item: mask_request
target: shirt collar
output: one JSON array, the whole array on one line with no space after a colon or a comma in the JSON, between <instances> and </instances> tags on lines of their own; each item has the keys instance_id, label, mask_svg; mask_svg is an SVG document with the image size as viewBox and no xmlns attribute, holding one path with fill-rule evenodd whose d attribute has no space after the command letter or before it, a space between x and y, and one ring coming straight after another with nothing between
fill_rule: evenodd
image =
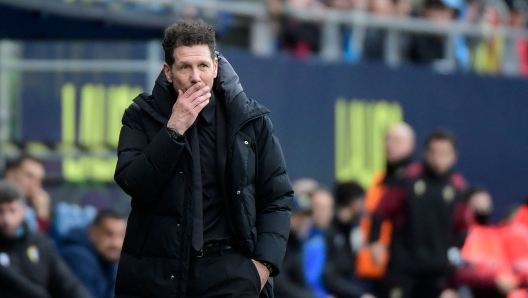
<instances>
[{"instance_id":1,"label":"shirt collar","mask_svg":"<svg viewBox=\"0 0 528 298\"><path fill-rule=\"evenodd\" d=\"M208 124L210 124L213 119L215 113L216 103L215 97L213 92L211 92L211 97L208 105L202 110L200 114L207 123Z\"/></svg>"}]
</instances>

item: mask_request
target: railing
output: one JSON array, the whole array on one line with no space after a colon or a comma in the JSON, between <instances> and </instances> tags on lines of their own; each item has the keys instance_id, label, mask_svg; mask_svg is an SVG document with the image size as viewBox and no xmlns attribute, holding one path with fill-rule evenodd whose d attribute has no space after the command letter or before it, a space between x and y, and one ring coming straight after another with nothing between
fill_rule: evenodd
<instances>
[{"instance_id":1,"label":"railing","mask_svg":"<svg viewBox=\"0 0 528 298\"><path fill-rule=\"evenodd\" d=\"M214 23L216 14L220 12L227 12L239 16L253 17L253 21L251 27L250 48L253 53L262 56L271 56L277 51L273 29L273 18L269 15L265 1L195 0L57 0L0 0L0 4L8 4L19 7L87 19L96 19L109 24L119 24L141 26L152 28L164 28L176 20L185 18L184 7L193 7L203 12L204 16ZM354 38L354 46L361 54L364 43L365 30L369 28L385 29L388 33L385 42L385 61L391 65L398 65L402 60L397 47L401 33L413 33L442 35L446 37L446 59L448 64L455 65L454 45L451 37L459 34L467 37L484 38L491 36L495 36L510 40L521 37L528 38L528 31L501 26L494 28L485 28L481 25L471 24L464 24L455 22L440 24L422 18L376 16L363 11L342 11L334 9L327 9L323 15L312 10L287 9L285 14L309 22L316 22L321 24L321 58L328 61L338 61L341 57L342 41L339 32L339 26L347 26L352 30ZM502 23L506 23L508 13L506 7L499 0L486 0L485 3L493 5L498 9ZM118 10L109 4L117 4L125 5L132 4L145 9L141 12L137 10ZM140 18L137 14L144 14Z\"/></svg>"}]
</instances>

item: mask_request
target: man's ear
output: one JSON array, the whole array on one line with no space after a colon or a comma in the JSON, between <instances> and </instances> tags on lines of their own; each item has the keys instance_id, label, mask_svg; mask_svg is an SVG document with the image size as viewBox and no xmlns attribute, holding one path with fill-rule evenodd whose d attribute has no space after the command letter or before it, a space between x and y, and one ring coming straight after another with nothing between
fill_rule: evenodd
<instances>
[{"instance_id":1,"label":"man's ear","mask_svg":"<svg viewBox=\"0 0 528 298\"><path fill-rule=\"evenodd\" d=\"M164 61L163 68L167 81L170 83L172 83L172 77L171 75L170 66L165 62Z\"/></svg>"},{"instance_id":2,"label":"man's ear","mask_svg":"<svg viewBox=\"0 0 528 298\"><path fill-rule=\"evenodd\" d=\"M218 73L218 59L219 58L215 57L214 62L214 78L216 78Z\"/></svg>"}]
</instances>

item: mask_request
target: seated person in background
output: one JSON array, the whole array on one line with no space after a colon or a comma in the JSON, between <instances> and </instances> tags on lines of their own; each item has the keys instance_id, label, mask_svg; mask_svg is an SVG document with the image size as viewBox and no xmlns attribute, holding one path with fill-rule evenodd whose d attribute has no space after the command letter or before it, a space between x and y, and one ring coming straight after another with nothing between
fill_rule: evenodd
<instances>
[{"instance_id":1,"label":"seated person in background","mask_svg":"<svg viewBox=\"0 0 528 298\"><path fill-rule=\"evenodd\" d=\"M518 282L512 270L501 241L500 232L496 227L490 225L490 218L492 211L492 197L486 190L475 188L468 192L467 198L469 206L474 215L474 223L469 226L468 234L460 252L460 258L457 262L458 266L457 270L453 277L454 284L458 286L464 285L470 288L474 298L501 298L513 292L517 287Z\"/></svg>"},{"instance_id":2,"label":"seated person in background","mask_svg":"<svg viewBox=\"0 0 528 298\"><path fill-rule=\"evenodd\" d=\"M88 228L78 228L71 230L63 240L63 247L61 254L73 272L95 298L109 298L114 297L114 290L117 267L125 234L126 226L126 222L122 216L113 210L103 210L98 213L93 222Z\"/></svg>"},{"instance_id":3,"label":"seated person in background","mask_svg":"<svg viewBox=\"0 0 528 298\"><path fill-rule=\"evenodd\" d=\"M86 298L91 296L72 274L51 243L45 236L30 231L24 223L26 208L23 192L14 182L3 180L0 185L0 297L6 298Z\"/></svg>"},{"instance_id":4,"label":"seated person in background","mask_svg":"<svg viewBox=\"0 0 528 298\"><path fill-rule=\"evenodd\" d=\"M36 214L37 229L41 232L47 233L49 228L50 210L50 198L48 194L42 187L42 182L45 176L45 170L43 164L37 159L29 155L22 155L19 157L6 163L5 178L18 184L22 190L29 207L27 213L26 213L28 217L34 217ZM28 218L28 222L34 222L36 218Z\"/></svg>"},{"instance_id":5,"label":"seated person in background","mask_svg":"<svg viewBox=\"0 0 528 298\"><path fill-rule=\"evenodd\" d=\"M294 197L291 210L290 227L290 232L282 267L281 273L274 278L274 289L275 297L280 298L310 298L315 297L313 293L306 283L306 279L303 268L303 244L308 235L312 222L311 216L312 212L311 204L309 200L301 200L297 197Z\"/></svg>"},{"instance_id":6,"label":"seated person in background","mask_svg":"<svg viewBox=\"0 0 528 298\"><path fill-rule=\"evenodd\" d=\"M447 55L445 47L447 41L445 37L440 35L422 34L413 34L411 37L408 58L413 62L420 64L431 64L436 61L446 59ZM459 13L459 8L462 2L459 0L425 0L422 16L426 19L441 24L449 23L454 21Z\"/></svg>"},{"instance_id":7,"label":"seated person in background","mask_svg":"<svg viewBox=\"0 0 528 298\"><path fill-rule=\"evenodd\" d=\"M321 15L325 9L321 2L314 0L268 0L268 7L271 15L279 20L280 26L278 34L279 40L279 45L280 49L288 52L299 58L306 58L318 53L320 49L320 29L318 24L304 21L285 14L288 11L314 11Z\"/></svg>"},{"instance_id":8,"label":"seated person in background","mask_svg":"<svg viewBox=\"0 0 528 298\"><path fill-rule=\"evenodd\" d=\"M356 251L362 243L362 238L359 232L359 223L363 207L364 196L365 194L363 188L354 182L337 184L335 191L335 200L336 212L335 217L326 235L327 257L323 276L324 284L328 292L333 296L337 298L373 298L374 296L369 293L368 284L360 280L355 277L355 267Z\"/></svg>"},{"instance_id":9,"label":"seated person in background","mask_svg":"<svg viewBox=\"0 0 528 298\"><path fill-rule=\"evenodd\" d=\"M326 257L325 234L334 216L334 199L331 193L327 190L323 188L319 188L312 192L311 199L313 207L313 225L310 231L309 236L304 245L303 256L304 254L304 270L308 284L317 297L328 297L329 295L324 288L322 278Z\"/></svg>"},{"instance_id":10,"label":"seated person in background","mask_svg":"<svg viewBox=\"0 0 528 298\"><path fill-rule=\"evenodd\" d=\"M309 238L310 237L323 234L328 228L331 222L333 217L334 207L334 199L331 193L327 190L323 188L319 188L312 192L310 199L311 200L313 212L312 215L313 220L313 224L309 234Z\"/></svg>"}]
</instances>

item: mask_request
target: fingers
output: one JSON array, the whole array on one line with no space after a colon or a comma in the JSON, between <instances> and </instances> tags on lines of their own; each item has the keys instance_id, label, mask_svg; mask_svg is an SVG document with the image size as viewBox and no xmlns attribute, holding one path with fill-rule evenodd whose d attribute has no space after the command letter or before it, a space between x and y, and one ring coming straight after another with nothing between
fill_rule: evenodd
<instances>
[{"instance_id":1,"label":"fingers","mask_svg":"<svg viewBox=\"0 0 528 298\"><path fill-rule=\"evenodd\" d=\"M196 114L194 115L198 115L199 112L205 108L205 105L206 107L208 103L209 105L209 98L207 98L204 100L196 106L195 107L193 110L193 112Z\"/></svg>"},{"instance_id":2,"label":"fingers","mask_svg":"<svg viewBox=\"0 0 528 298\"><path fill-rule=\"evenodd\" d=\"M184 94L187 94L185 95L189 96L202 88L206 86L205 85L203 82L199 82L199 83L194 84L188 89L187 90Z\"/></svg>"},{"instance_id":3,"label":"fingers","mask_svg":"<svg viewBox=\"0 0 528 298\"><path fill-rule=\"evenodd\" d=\"M205 101L209 101L211 97L211 93L207 93L198 97L191 103L192 109L195 109L201 104Z\"/></svg>"},{"instance_id":4,"label":"fingers","mask_svg":"<svg viewBox=\"0 0 528 298\"><path fill-rule=\"evenodd\" d=\"M189 102L193 102L196 98L201 96L207 93L210 93L210 88L203 83L201 82L193 85L188 89L184 92L180 88L178 91L178 98L186 100L189 99Z\"/></svg>"}]
</instances>

